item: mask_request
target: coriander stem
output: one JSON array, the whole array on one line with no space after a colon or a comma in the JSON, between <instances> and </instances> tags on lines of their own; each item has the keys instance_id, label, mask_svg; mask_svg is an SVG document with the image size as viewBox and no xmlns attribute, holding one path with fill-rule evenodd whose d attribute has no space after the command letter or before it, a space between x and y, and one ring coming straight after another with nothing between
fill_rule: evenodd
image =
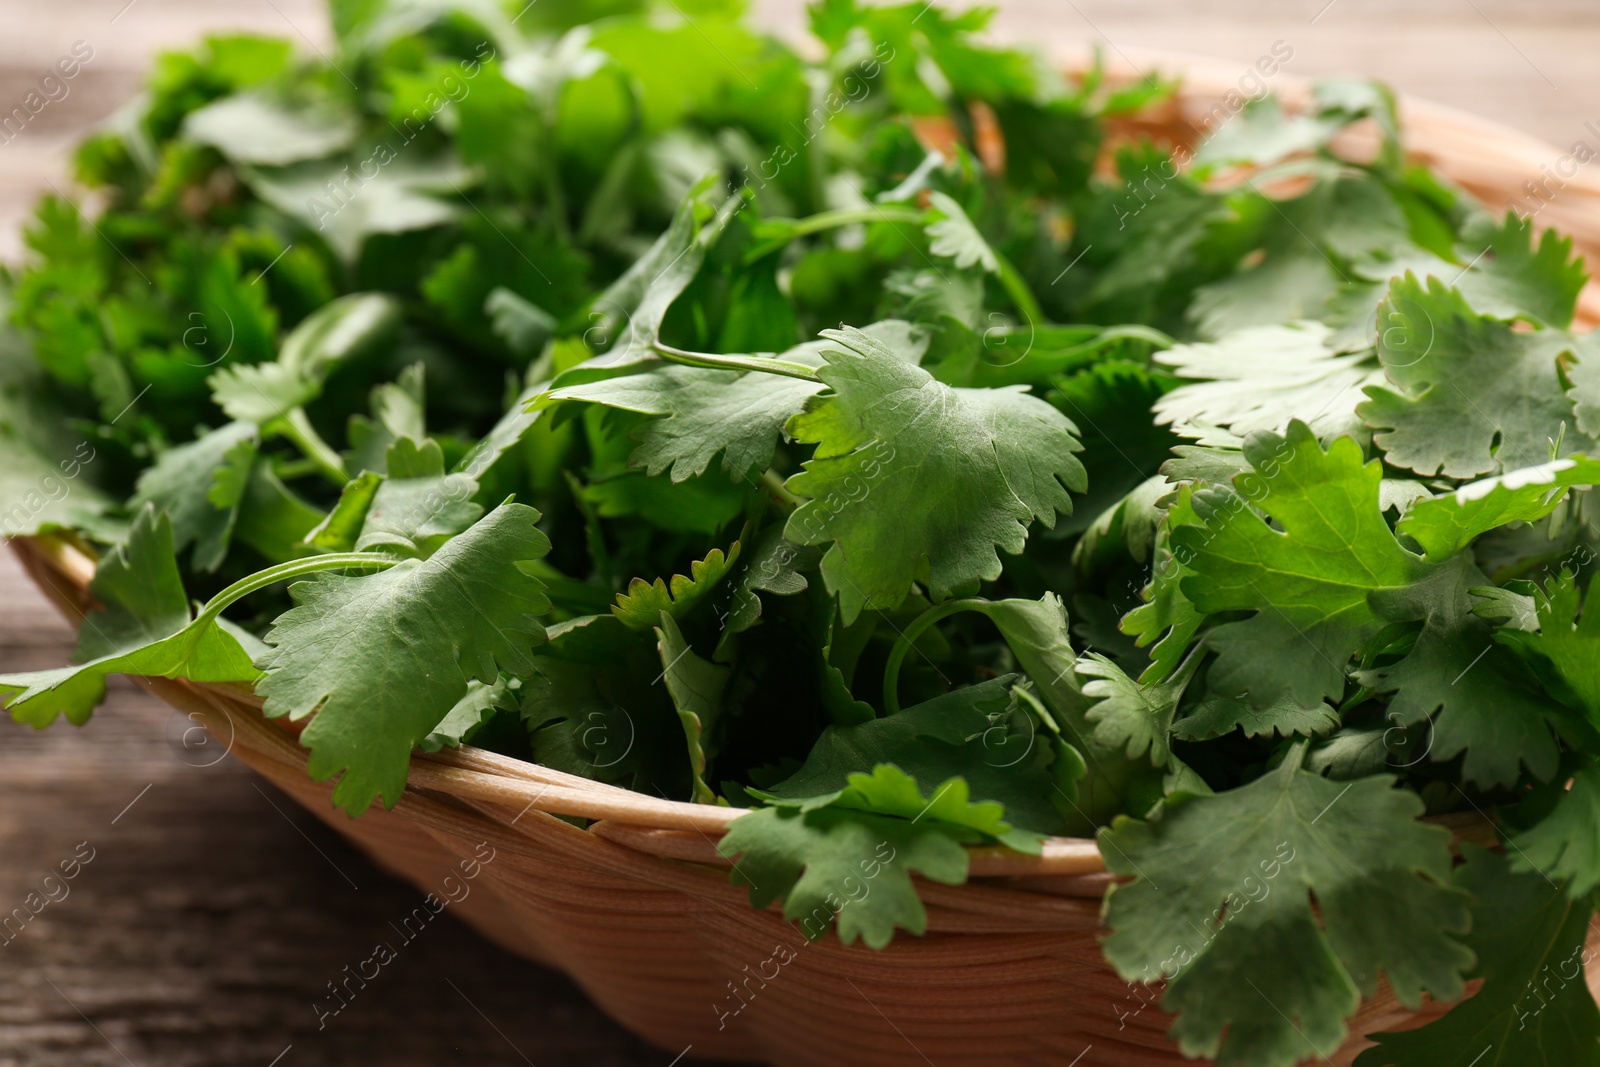
<instances>
[{"instance_id":1,"label":"coriander stem","mask_svg":"<svg viewBox=\"0 0 1600 1067\"><path fill-rule=\"evenodd\" d=\"M821 384L822 380L813 368L802 364L766 357L757 357L742 355L719 355L686 351L655 341L652 346L658 355L671 362L693 367L738 371L757 371L795 378Z\"/></svg>"},{"instance_id":2,"label":"coriander stem","mask_svg":"<svg viewBox=\"0 0 1600 1067\"><path fill-rule=\"evenodd\" d=\"M284 428L284 433L320 471L326 475L341 489L349 480L341 458L320 436L312 425L303 408L297 407L289 411L281 424Z\"/></svg>"},{"instance_id":3,"label":"coriander stem","mask_svg":"<svg viewBox=\"0 0 1600 1067\"><path fill-rule=\"evenodd\" d=\"M791 239L807 236L828 230L856 224L864 224L881 221L892 222L920 223L926 213L920 209L895 206L873 205L865 208L849 208L823 212L795 221L793 228L786 236Z\"/></svg>"},{"instance_id":4,"label":"coriander stem","mask_svg":"<svg viewBox=\"0 0 1600 1067\"><path fill-rule=\"evenodd\" d=\"M195 622L200 623L216 619L229 606L246 596L276 583L316 572L356 568L369 569L385 569L401 561L397 558L369 552L349 552L313 556L276 565L246 577L230 585L210 599L203 607Z\"/></svg>"},{"instance_id":5,"label":"coriander stem","mask_svg":"<svg viewBox=\"0 0 1600 1067\"><path fill-rule=\"evenodd\" d=\"M760 484L779 507L785 512L792 512L805 501L788 490L784 484L784 480L770 469L763 472L760 478Z\"/></svg>"},{"instance_id":6,"label":"coriander stem","mask_svg":"<svg viewBox=\"0 0 1600 1067\"><path fill-rule=\"evenodd\" d=\"M1036 298L1025 281L1012 263L998 251L993 251L998 264L998 280L1008 295L1017 311L1029 324L1042 324L1048 321Z\"/></svg>"},{"instance_id":7,"label":"coriander stem","mask_svg":"<svg viewBox=\"0 0 1600 1067\"><path fill-rule=\"evenodd\" d=\"M983 611L991 602L981 598L959 598L931 607L910 623L900 635L890 652L885 666L883 700L885 716L900 712L898 697L898 676L902 663L919 636L935 623L951 615L968 610Z\"/></svg>"}]
</instances>

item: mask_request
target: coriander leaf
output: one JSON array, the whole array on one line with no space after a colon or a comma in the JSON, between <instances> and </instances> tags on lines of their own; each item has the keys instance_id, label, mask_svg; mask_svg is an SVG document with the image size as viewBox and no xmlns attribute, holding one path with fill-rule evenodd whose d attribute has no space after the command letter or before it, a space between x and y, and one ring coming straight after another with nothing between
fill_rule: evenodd
<instances>
[{"instance_id":1,"label":"coriander leaf","mask_svg":"<svg viewBox=\"0 0 1600 1067\"><path fill-rule=\"evenodd\" d=\"M1581 904L1600 883L1600 794L1600 767L1591 765L1578 770L1564 788L1558 790L1554 807L1533 826L1511 838L1512 852L1507 853L1513 873L1533 875L1561 883L1571 900Z\"/></svg>"},{"instance_id":2,"label":"coriander leaf","mask_svg":"<svg viewBox=\"0 0 1600 1067\"><path fill-rule=\"evenodd\" d=\"M0 692L8 696L6 706L15 720L43 728L61 714L77 725L86 721L105 694L105 679L110 673L181 678L204 682L250 682L259 675L234 629L209 619L191 621L173 549L172 527L168 515L148 506L140 512L124 545L117 547L97 571L95 595L107 597L106 612L89 615L84 624L91 631L80 639L80 652L88 658L78 666L29 673L0 675Z\"/></svg>"},{"instance_id":3,"label":"coriander leaf","mask_svg":"<svg viewBox=\"0 0 1600 1067\"><path fill-rule=\"evenodd\" d=\"M1459 293L1434 277L1425 285L1410 274L1394 282L1382 310L1379 356L1392 387L1372 385L1358 411L1391 464L1428 476L1439 474L1460 478L1531 465L1550 456L1550 444L1564 421L1571 425L1574 410L1557 373L1557 358L1572 347L1567 335L1548 331L1518 332L1508 323L1477 314ZM1568 431L1568 443L1581 450L1583 441Z\"/></svg>"},{"instance_id":4,"label":"coriander leaf","mask_svg":"<svg viewBox=\"0 0 1600 1067\"><path fill-rule=\"evenodd\" d=\"M0 322L0 447L7 459L0 467L0 500L6 503L0 511L0 537L28 536L58 525L69 529L91 523L110 508L111 502L92 478L83 476L99 453L87 437L71 433L64 408L53 401L42 384L46 373L33 361L44 361L43 353L30 352L19 334ZM9 293L0 287L0 321L14 314Z\"/></svg>"},{"instance_id":5,"label":"coriander leaf","mask_svg":"<svg viewBox=\"0 0 1600 1067\"><path fill-rule=\"evenodd\" d=\"M731 572L740 555L741 544L736 540L726 554L720 549L713 549L704 560L692 562L689 576L673 574L669 583L660 578L647 582L639 578L632 579L626 592L618 595L611 613L625 625L636 632L648 633L660 626L660 615L666 614L677 620L682 620L712 595Z\"/></svg>"},{"instance_id":6,"label":"coriander leaf","mask_svg":"<svg viewBox=\"0 0 1600 1067\"><path fill-rule=\"evenodd\" d=\"M1288 696L1284 696L1265 708L1257 708L1248 701L1211 693L1171 725L1173 737L1194 741L1209 739L1241 729L1246 737L1267 736L1313 736L1327 734L1337 729L1341 723L1338 712L1326 703L1307 709Z\"/></svg>"},{"instance_id":7,"label":"coriander leaf","mask_svg":"<svg viewBox=\"0 0 1600 1067\"><path fill-rule=\"evenodd\" d=\"M1166 765L1171 755L1169 736L1178 704L1199 662L1196 656L1191 664L1160 684L1144 687L1133 681L1113 661L1097 653L1089 653L1079 659L1076 668L1078 674L1091 680L1082 686L1083 695L1098 701L1087 713L1088 720L1095 724L1095 740L1105 747L1123 750L1128 760L1147 759L1158 767Z\"/></svg>"},{"instance_id":8,"label":"coriander leaf","mask_svg":"<svg viewBox=\"0 0 1600 1067\"><path fill-rule=\"evenodd\" d=\"M695 185L677 209L668 228L635 263L594 300L591 318L597 322L589 332L599 340L612 342L607 352L556 378L557 387L605 378L632 364L652 357L666 313L699 272L709 249L714 246L743 202L738 196L717 200L720 188L715 177L709 175Z\"/></svg>"},{"instance_id":9,"label":"coriander leaf","mask_svg":"<svg viewBox=\"0 0 1600 1067\"><path fill-rule=\"evenodd\" d=\"M385 294L360 293L343 296L312 313L284 339L276 363L238 364L223 368L208 380L213 400L233 419L266 427L287 418L290 412L318 398L328 375L339 365L360 359L395 342L402 315L399 303Z\"/></svg>"},{"instance_id":10,"label":"coriander leaf","mask_svg":"<svg viewBox=\"0 0 1600 1067\"><path fill-rule=\"evenodd\" d=\"M1565 329L1571 324L1578 297L1587 280L1583 259L1573 257L1573 239L1549 230L1537 235L1531 219L1523 220L1509 210L1500 225L1469 225L1462 234L1461 258L1473 265L1454 284L1471 306L1482 314L1505 319L1528 317L1543 325Z\"/></svg>"},{"instance_id":11,"label":"coriander leaf","mask_svg":"<svg viewBox=\"0 0 1600 1067\"><path fill-rule=\"evenodd\" d=\"M446 747L459 747L470 741L474 733L499 711L515 709L518 705L517 692L522 683L521 679L503 673L494 683L485 683L475 679L469 682L466 693L419 745L426 752L437 752Z\"/></svg>"},{"instance_id":12,"label":"coriander leaf","mask_svg":"<svg viewBox=\"0 0 1600 1067\"><path fill-rule=\"evenodd\" d=\"M929 250L933 255L953 260L957 268L964 270L977 266L987 273L998 274L1000 270L998 257L958 202L945 193L934 191L929 194L930 205L925 230L930 240Z\"/></svg>"},{"instance_id":13,"label":"coriander leaf","mask_svg":"<svg viewBox=\"0 0 1600 1067\"><path fill-rule=\"evenodd\" d=\"M1482 574L1462 555L1407 589L1374 591L1373 606L1388 618L1421 618L1422 628L1411 651L1397 663L1357 672L1356 679L1380 693L1390 694L1388 709L1393 721L1406 724L1435 716L1430 758L1441 762L1466 751L1461 774L1466 780L1486 784L1515 785L1523 765L1542 781L1556 772L1559 752L1548 725L1560 711L1524 679L1510 653L1494 644L1492 629L1473 613L1469 589L1485 583Z\"/></svg>"},{"instance_id":14,"label":"coriander leaf","mask_svg":"<svg viewBox=\"0 0 1600 1067\"><path fill-rule=\"evenodd\" d=\"M403 436L387 449L387 475L379 481L363 516L360 531L354 543L355 550L385 549L426 559L451 538L472 526L483 513L483 508L472 499L478 488L476 481L464 474L446 474L440 445L430 439L420 444ZM345 505L346 497L341 494L340 505ZM359 490L351 500L359 499Z\"/></svg>"},{"instance_id":15,"label":"coriander leaf","mask_svg":"<svg viewBox=\"0 0 1600 1067\"><path fill-rule=\"evenodd\" d=\"M1038 601L1011 599L984 604L980 610L1000 630L1019 666L1025 671L1048 712L1046 727L1056 734L1055 787L1072 811L1068 827L1073 833L1089 834L1118 812L1147 810L1161 795L1159 770L1127 759L1119 740L1102 735L1088 717L1093 703L1080 686L1075 668L1079 661L1071 643L1067 613L1060 597L1050 592Z\"/></svg>"},{"instance_id":16,"label":"coriander leaf","mask_svg":"<svg viewBox=\"0 0 1600 1067\"><path fill-rule=\"evenodd\" d=\"M1516 1067L1536 1063L1592 1067L1600 1063L1600 1014L1581 974L1591 955L1586 945L1593 908L1589 902L1576 902L1545 877L1513 871L1505 858L1471 844L1461 846L1465 863L1456 871L1455 884L1474 896L1472 928L1465 941L1479 961L1468 977L1485 979L1480 989L1441 1018L1416 1030L1372 1035L1378 1044L1358 1057L1356 1067L1434 1067L1442 1063L1470 1064L1474 1067Z\"/></svg>"},{"instance_id":17,"label":"coriander leaf","mask_svg":"<svg viewBox=\"0 0 1600 1067\"><path fill-rule=\"evenodd\" d=\"M377 164L371 177L362 172L356 185L347 175L347 167L336 160L303 162L284 167L241 168L241 176L264 202L318 233L340 259L354 263L369 237L378 234L396 234L437 227L455 220L461 212L444 198L471 180L471 174L451 155L420 157L415 152L402 154L386 141L376 142L367 158Z\"/></svg>"},{"instance_id":18,"label":"coriander leaf","mask_svg":"<svg viewBox=\"0 0 1600 1067\"><path fill-rule=\"evenodd\" d=\"M531 648L545 636L533 617L549 609L542 585L519 565L542 558L550 542L535 528L540 514L527 506L505 503L424 560L406 560L385 571L362 577L326 575L290 587L296 606L277 619L266 640L272 649L262 658L264 714L299 719L316 714L300 739L312 752L307 770L316 781L344 774L333 793L333 803L357 815L380 796L392 807L404 789L410 754L464 696L470 680L494 683L502 669L521 674L533 670Z\"/></svg>"},{"instance_id":19,"label":"coriander leaf","mask_svg":"<svg viewBox=\"0 0 1600 1067\"><path fill-rule=\"evenodd\" d=\"M542 386L533 386L523 390L485 436L478 440L458 462L454 469L475 479L481 478L504 456L521 443L540 418L539 411L529 411L529 406L543 391Z\"/></svg>"},{"instance_id":20,"label":"coriander leaf","mask_svg":"<svg viewBox=\"0 0 1600 1067\"><path fill-rule=\"evenodd\" d=\"M338 552L353 550L377 491L385 479L383 474L364 470L344 486L334 506L306 538L307 543L321 549Z\"/></svg>"},{"instance_id":21,"label":"coriander leaf","mask_svg":"<svg viewBox=\"0 0 1600 1067\"><path fill-rule=\"evenodd\" d=\"M235 536L271 562L283 562L303 556L305 540L322 519L324 515L287 488L268 462L257 462L251 467L239 509L239 519L235 526Z\"/></svg>"},{"instance_id":22,"label":"coriander leaf","mask_svg":"<svg viewBox=\"0 0 1600 1067\"><path fill-rule=\"evenodd\" d=\"M498 287L489 294L483 310L492 320L494 331L519 358L530 362L542 353L546 345L557 333L558 323L549 313L508 288Z\"/></svg>"},{"instance_id":23,"label":"coriander leaf","mask_svg":"<svg viewBox=\"0 0 1600 1067\"><path fill-rule=\"evenodd\" d=\"M718 644L717 657L721 660L733 637L752 628L760 621L764 606L758 592L767 592L782 596L794 596L810 588L805 573L813 569L820 555L814 548L795 546L783 539L781 525L775 524L759 532L752 550L744 555L724 617L723 635Z\"/></svg>"},{"instance_id":24,"label":"coriander leaf","mask_svg":"<svg viewBox=\"0 0 1600 1067\"><path fill-rule=\"evenodd\" d=\"M326 157L349 147L358 132L355 116L328 109L287 109L258 94L247 93L221 99L190 113L183 122L184 133L191 139L214 147L234 163L278 166Z\"/></svg>"},{"instance_id":25,"label":"coriander leaf","mask_svg":"<svg viewBox=\"0 0 1600 1067\"><path fill-rule=\"evenodd\" d=\"M1520 652L1541 678L1555 677L1545 687L1572 699L1591 721L1600 723L1600 611L1589 608L1587 595L1580 597L1576 579L1570 572L1562 572L1532 599L1538 625L1502 626L1497 637Z\"/></svg>"},{"instance_id":26,"label":"coriander leaf","mask_svg":"<svg viewBox=\"0 0 1600 1067\"><path fill-rule=\"evenodd\" d=\"M46 728L62 717L77 727L86 723L106 696L106 673L94 670L63 669L15 675L0 675L0 697L14 722L40 729Z\"/></svg>"},{"instance_id":27,"label":"coriander leaf","mask_svg":"<svg viewBox=\"0 0 1600 1067\"><path fill-rule=\"evenodd\" d=\"M897 926L919 936L926 931L927 917L910 876L915 871L934 881L954 885L966 881L969 860L960 840L937 823L882 816L829 806L812 812L789 808L763 808L734 820L719 845L719 853L735 861L734 884L748 884L751 904L762 909L781 898L785 919L800 921L804 933L815 940L825 933L831 920L837 919L840 940L847 945L859 938L872 949L887 947Z\"/></svg>"},{"instance_id":28,"label":"coriander leaf","mask_svg":"<svg viewBox=\"0 0 1600 1067\"><path fill-rule=\"evenodd\" d=\"M1103 944L1107 957L1126 979L1148 982L1168 977L1162 1009L1178 1016L1171 1032L1186 1055L1244 1067L1284 1067L1334 1052L1346 1035L1346 1022L1383 974L1401 1002L1415 1008L1425 991L1442 1000L1458 996L1472 955L1453 938L1468 926L1467 895L1450 887L1449 833L1414 821L1424 811L1420 799L1381 776L1340 784L1300 769L1298 752L1276 769L1244 787L1207 797L1174 796L1159 819L1146 823L1120 818L1100 836L1108 869L1137 879L1108 891L1105 916L1112 933Z\"/></svg>"},{"instance_id":29,"label":"coriander leaf","mask_svg":"<svg viewBox=\"0 0 1600 1067\"><path fill-rule=\"evenodd\" d=\"M1196 520L1192 505L1192 487L1184 486L1158 529L1152 555L1152 576L1141 594L1145 602L1128 612L1119 625L1121 632L1134 637L1139 648L1152 646L1150 666L1139 676L1142 684L1156 684L1171 676L1205 619L1182 592L1182 581L1194 573L1172 552L1171 533L1177 523Z\"/></svg>"},{"instance_id":30,"label":"coriander leaf","mask_svg":"<svg viewBox=\"0 0 1600 1067\"><path fill-rule=\"evenodd\" d=\"M676 483L705 472L718 454L722 456L721 468L737 481L769 467L785 422L804 409L806 400L823 390L821 383L754 372L746 373L650 363L639 373L579 384L552 391L543 402L582 401L659 417L646 422L631 433L640 444L628 461L654 477L669 469ZM864 327L863 332L882 341L892 353L916 364L927 344L926 338L913 333L910 324L889 320ZM811 342L779 354L781 360L820 368L827 342Z\"/></svg>"},{"instance_id":31,"label":"coriander leaf","mask_svg":"<svg viewBox=\"0 0 1600 1067\"><path fill-rule=\"evenodd\" d=\"M881 764L891 764L913 778L927 795L934 796L939 786L960 778L975 800L999 804L1009 824L1042 833L1053 832L1063 824L1053 800L1052 754L1027 711L1018 707L1008 691L1011 675L959 689L891 715L855 725L826 726L801 768L788 778L760 794L775 803L795 802L808 810L836 803L853 806L845 796L855 775L870 774ZM915 812L879 812L915 816Z\"/></svg>"},{"instance_id":32,"label":"coriander leaf","mask_svg":"<svg viewBox=\"0 0 1600 1067\"><path fill-rule=\"evenodd\" d=\"M1246 164L1262 166L1323 147L1331 136L1348 124L1348 120L1337 116L1327 117L1315 114L1288 115L1275 97L1269 95L1247 101L1242 109L1202 142L1194 158L1197 165Z\"/></svg>"},{"instance_id":33,"label":"coriander leaf","mask_svg":"<svg viewBox=\"0 0 1600 1067\"><path fill-rule=\"evenodd\" d=\"M1354 410L1362 398L1361 387L1382 381L1382 376L1365 354L1339 355L1330 344L1331 330L1322 323L1302 322L1288 325L1258 326L1239 330L1213 342L1177 346L1154 355L1154 360L1186 379L1207 379L1201 383L1183 385L1155 401L1154 410L1157 424L1171 425L1184 436L1199 437L1207 427L1222 427L1241 437L1258 430L1284 431L1292 419L1306 420L1319 437L1333 436L1359 426Z\"/></svg>"},{"instance_id":34,"label":"coriander leaf","mask_svg":"<svg viewBox=\"0 0 1600 1067\"><path fill-rule=\"evenodd\" d=\"M1600 480L1600 461L1578 455L1514 470L1462 486L1451 493L1416 501L1398 522L1398 531L1416 540L1430 561L1439 561L1449 557L1489 530L1514 522L1532 522L1552 512L1566 496L1568 487L1596 485Z\"/></svg>"},{"instance_id":35,"label":"coriander leaf","mask_svg":"<svg viewBox=\"0 0 1600 1067\"><path fill-rule=\"evenodd\" d=\"M694 801L701 803L716 803L716 794L706 782L707 764L715 754L713 737L724 709L724 697L731 671L726 667L709 662L695 654L669 611L661 610L655 632L662 668L662 677L683 727L694 785Z\"/></svg>"},{"instance_id":36,"label":"coriander leaf","mask_svg":"<svg viewBox=\"0 0 1600 1067\"><path fill-rule=\"evenodd\" d=\"M138 649L176 633L190 622L190 608L172 546L171 519L148 505L139 511L126 542L114 548L99 560L88 591L103 608L84 617L73 659L84 662Z\"/></svg>"},{"instance_id":37,"label":"coriander leaf","mask_svg":"<svg viewBox=\"0 0 1600 1067\"><path fill-rule=\"evenodd\" d=\"M1563 367L1568 386L1568 395L1573 400L1575 422L1579 430L1591 437L1600 436L1600 342L1593 333L1576 336L1573 349L1575 360Z\"/></svg>"},{"instance_id":38,"label":"coriander leaf","mask_svg":"<svg viewBox=\"0 0 1600 1067\"><path fill-rule=\"evenodd\" d=\"M536 651L534 672L522 688L522 710L535 760L544 766L641 792L682 800L692 796L693 786L687 758L684 727L664 686L656 681L662 671L659 650L651 635L633 632L613 615L581 617L549 627L549 641Z\"/></svg>"},{"instance_id":39,"label":"coriander leaf","mask_svg":"<svg viewBox=\"0 0 1600 1067\"><path fill-rule=\"evenodd\" d=\"M784 537L797 544L828 544L820 569L830 591L838 595L846 623L854 620L864 608L894 607L903 601L914 581L925 580L936 597L973 580L998 578L1002 567L996 549L1020 554L1031 520L1053 527L1057 513L1071 514L1070 490L1085 490L1083 468L1073 454L1081 449L1072 423L1050 406L1018 389L952 389L894 354L879 341L855 329L824 332L832 343L820 374L832 392L812 399L803 413L791 419L787 431L797 440L818 445L813 458L785 484L790 491L808 499L789 518Z\"/></svg>"},{"instance_id":40,"label":"coriander leaf","mask_svg":"<svg viewBox=\"0 0 1600 1067\"><path fill-rule=\"evenodd\" d=\"M1307 425L1295 421L1284 438L1260 433L1246 443L1246 455L1256 469L1236 477L1235 484L1277 525L1271 525L1244 504L1244 497L1223 489L1198 490L1193 499L1210 509L1203 522L1185 522L1172 528L1174 550L1190 553L1192 574L1182 579L1182 592L1200 612L1254 611L1253 617L1213 627L1205 641L1220 654L1209 675L1214 691L1247 700L1258 709L1269 707L1288 694L1305 710L1342 694L1346 665L1363 641L1387 622L1368 603L1374 590L1407 587L1423 575L1424 563L1399 545L1378 507L1379 463L1364 463L1360 445L1342 436L1324 451Z\"/></svg>"},{"instance_id":41,"label":"coriander leaf","mask_svg":"<svg viewBox=\"0 0 1600 1067\"><path fill-rule=\"evenodd\" d=\"M233 422L201 436L192 442L169 449L139 476L134 496L129 501L130 511L152 505L170 514L175 552L181 552L193 544L193 564L198 571L216 571L225 557L238 515L240 497L227 489L216 496L222 507L212 499L213 489L221 479L225 487L234 484L242 468L247 470L253 461L257 444L257 429L249 423Z\"/></svg>"}]
</instances>

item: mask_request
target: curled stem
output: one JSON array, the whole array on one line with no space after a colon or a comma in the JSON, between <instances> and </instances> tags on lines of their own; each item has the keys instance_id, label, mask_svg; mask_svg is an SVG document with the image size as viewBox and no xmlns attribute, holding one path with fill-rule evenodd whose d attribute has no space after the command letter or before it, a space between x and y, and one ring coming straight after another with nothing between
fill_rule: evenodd
<instances>
[{"instance_id":1,"label":"curled stem","mask_svg":"<svg viewBox=\"0 0 1600 1067\"><path fill-rule=\"evenodd\" d=\"M885 665L883 701L885 715L896 714L900 709L898 698L898 676L902 663L918 637L934 624L947 617L968 610L984 612L991 602L981 598L959 598L933 606L919 616L902 631L890 652Z\"/></svg>"}]
</instances>

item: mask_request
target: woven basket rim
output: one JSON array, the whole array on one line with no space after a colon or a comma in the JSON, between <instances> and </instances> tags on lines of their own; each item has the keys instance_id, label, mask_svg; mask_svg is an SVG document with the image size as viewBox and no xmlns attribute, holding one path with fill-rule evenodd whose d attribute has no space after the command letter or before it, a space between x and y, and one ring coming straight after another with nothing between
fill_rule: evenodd
<instances>
[{"instance_id":1,"label":"woven basket rim","mask_svg":"<svg viewBox=\"0 0 1600 1067\"><path fill-rule=\"evenodd\" d=\"M445 794L466 802L590 819L589 832L633 850L666 859L727 866L715 850L715 839L750 809L664 800L466 745L436 753L413 753L406 789ZM1538 162L1557 158L1559 150L1538 138L1454 108L1401 95L1402 135L1409 155L1433 166L1490 204L1505 191L1505 171L1519 177L1538 173ZM1068 895L1097 896L1111 880L1094 838L1047 837L1037 857L999 846L968 847L973 877L1046 878L1077 885ZM1238 90L1238 80L1247 66L1170 51L1118 49L1102 63L1107 83L1126 86L1152 71L1180 78L1175 107L1194 108ZM91 603L88 589L96 566L90 556L60 536L42 535L15 539L12 547L25 562L44 566L67 581L67 590L43 581L34 566L29 569L61 607ZM1587 210L1574 213L1569 204L1549 220L1572 235L1583 250L1600 254L1600 176L1580 173L1561 188L1571 200L1587 201ZM254 709L257 718L297 753L304 753L294 741L301 726L260 715L261 702L250 686L179 682L198 697L212 696ZM1312 78L1282 72L1271 79L1270 89L1291 109L1301 109L1310 102ZM1590 327L1600 318L1600 282L1591 279L1580 302L1579 324ZM1463 838L1484 840L1482 819L1449 817L1439 820ZM1081 75L1096 64L1087 52L1061 58L1068 76ZM1190 118L1169 116L1165 129L1184 141L1182 126L1201 134ZM1477 183L1471 164L1486 158L1493 164Z\"/></svg>"}]
</instances>

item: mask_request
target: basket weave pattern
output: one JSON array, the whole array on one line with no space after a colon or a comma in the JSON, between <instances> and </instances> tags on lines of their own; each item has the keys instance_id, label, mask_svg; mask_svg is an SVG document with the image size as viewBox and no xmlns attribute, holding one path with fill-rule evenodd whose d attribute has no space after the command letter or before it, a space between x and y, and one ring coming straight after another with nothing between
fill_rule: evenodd
<instances>
[{"instance_id":1,"label":"basket weave pattern","mask_svg":"<svg viewBox=\"0 0 1600 1067\"><path fill-rule=\"evenodd\" d=\"M443 877L495 850L452 911L495 943L569 974L608 1014L673 1055L692 1046L694 1057L771 1062L782 1067L1013 1065L1169 1067L1185 1062L1163 1035L1171 1021L1117 978L1100 956L1098 914L1109 878L1092 841L1055 839L1036 858L996 849L973 850L971 882L958 888L918 882L929 917L926 937L901 936L882 953L828 938L811 944L775 910L755 912L715 851L715 842L737 810L659 800L467 747L413 758L406 794L395 808L350 819L330 805L331 784L311 782L293 726L262 718L259 699L243 688L147 678L140 683L178 709L197 715L227 749L398 875L439 895ZM1409 152L1497 209L1526 195L1520 185L1561 153L1537 140L1447 109L1410 101L1403 112ZM1196 120L1233 88L1234 71L1144 57L1139 66L1184 70L1185 87L1176 100L1124 129L1183 144L1194 140ZM31 576L74 622L90 607L91 561L61 543L35 538L13 546ZM1537 220L1571 234L1593 263L1600 260L1600 180L1584 173L1565 186ZM1351 1033L1423 1022L1385 992L1361 1008ZM1600 321L1600 292L1592 285L1580 299L1580 322ZM1306 84L1285 78L1275 87L1290 105L1309 98ZM1354 1038L1331 1062L1348 1064L1364 1043ZM558 815L592 820L584 830Z\"/></svg>"}]
</instances>

